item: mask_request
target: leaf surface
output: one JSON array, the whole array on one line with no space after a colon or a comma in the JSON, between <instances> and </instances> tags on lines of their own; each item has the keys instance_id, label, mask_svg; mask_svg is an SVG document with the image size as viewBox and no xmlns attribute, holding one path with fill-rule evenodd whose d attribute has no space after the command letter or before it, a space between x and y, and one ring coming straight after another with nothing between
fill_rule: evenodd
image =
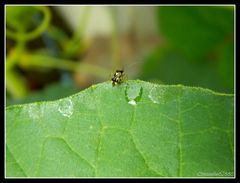
<instances>
[{"instance_id":1,"label":"leaf surface","mask_svg":"<svg viewBox=\"0 0 240 183\"><path fill-rule=\"evenodd\" d=\"M179 85L158 85L141 81L128 81L115 87L109 82L96 85L69 97L54 101L9 106L6 110L6 156L6 161L7 176L12 177L134 177L207 177L220 177L233 176L234 167L233 136L233 95L216 93L210 90Z\"/></svg>"}]
</instances>

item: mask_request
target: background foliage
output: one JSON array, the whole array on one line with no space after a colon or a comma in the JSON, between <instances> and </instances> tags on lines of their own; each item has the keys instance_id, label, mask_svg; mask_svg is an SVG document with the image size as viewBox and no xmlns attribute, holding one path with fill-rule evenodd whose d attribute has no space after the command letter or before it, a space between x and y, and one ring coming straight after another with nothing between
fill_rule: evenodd
<instances>
[{"instance_id":1,"label":"background foliage","mask_svg":"<svg viewBox=\"0 0 240 183\"><path fill-rule=\"evenodd\" d=\"M124 67L130 79L137 78L167 84L183 84L193 86L199 86L212 89L221 92L234 93L234 46L233 42L234 30L234 7L230 6L175 6L165 6L153 8L156 21L154 25L158 28L158 32L153 34L153 38L149 38L147 34L141 34L141 28L133 29L134 34L128 33L126 38L118 31L119 15L115 12L125 11L128 7L119 10L115 7L104 7L98 11L106 11L111 20L112 34L106 36L108 44L93 38L87 41L83 36L88 27L89 17L95 18L93 7L82 8L78 26L74 31L69 28L68 24L54 7L32 6L6 6L7 16L6 20L7 30L7 54L6 61L7 105L18 103L56 99L65 96L63 92L56 92L52 99L51 88L47 97L48 87L55 86L68 88L69 94L87 87L94 83L109 80L109 75L115 68ZM129 18L123 20L130 25L135 25L128 13ZM145 27L151 19L147 21L137 21ZM147 49L145 48L149 41L152 46ZM146 13L151 10L147 7L143 7ZM136 13L135 20L139 20L136 18L142 13ZM132 7L131 11L137 10L137 7ZM99 28L106 25L100 24ZM141 48L145 54L141 54ZM40 92L35 99L36 93ZM155 43L153 40L160 40Z\"/></svg>"},{"instance_id":2,"label":"background foliage","mask_svg":"<svg viewBox=\"0 0 240 183\"><path fill-rule=\"evenodd\" d=\"M145 79L159 79L168 84L182 83L187 85L204 87L213 89L217 91L233 93L234 85L234 63L233 26L234 20L232 8L220 7L160 7L158 12L159 28L161 33L165 36L166 42L164 46L156 48L147 59L142 76Z\"/></svg>"}]
</instances>

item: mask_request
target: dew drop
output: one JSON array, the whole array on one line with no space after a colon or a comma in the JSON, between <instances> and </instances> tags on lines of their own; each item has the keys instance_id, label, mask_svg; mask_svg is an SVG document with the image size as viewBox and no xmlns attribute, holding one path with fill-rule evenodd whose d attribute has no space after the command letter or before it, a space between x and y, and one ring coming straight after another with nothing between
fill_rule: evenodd
<instances>
[{"instance_id":1,"label":"dew drop","mask_svg":"<svg viewBox=\"0 0 240 183\"><path fill-rule=\"evenodd\" d=\"M73 104L71 99L64 99L60 101L58 105L58 110L63 116L70 117L72 115L73 111Z\"/></svg>"},{"instance_id":2,"label":"dew drop","mask_svg":"<svg viewBox=\"0 0 240 183\"><path fill-rule=\"evenodd\" d=\"M156 87L155 87L151 88L151 89L148 96L151 100L153 103L157 103L158 104L159 103L157 94L157 90Z\"/></svg>"},{"instance_id":3,"label":"dew drop","mask_svg":"<svg viewBox=\"0 0 240 183\"><path fill-rule=\"evenodd\" d=\"M159 87L158 88L155 86L153 87L152 87L150 91L148 96L152 102L156 104L165 103L164 97L163 97L165 94L165 88Z\"/></svg>"},{"instance_id":4,"label":"dew drop","mask_svg":"<svg viewBox=\"0 0 240 183\"><path fill-rule=\"evenodd\" d=\"M141 86L137 84L132 84L130 85L131 84L127 85L125 92L125 95L126 99L130 105L136 105L138 101L139 102L140 101L142 94L142 90L143 90Z\"/></svg>"},{"instance_id":5,"label":"dew drop","mask_svg":"<svg viewBox=\"0 0 240 183\"><path fill-rule=\"evenodd\" d=\"M30 104L28 107L28 113L29 117L33 119L37 119L41 117L43 113L43 108L38 104Z\"/></svg>"},{"instance_id":6,"label":"dew drop","mask_svg":"<svg viewBox=\"0 0 240 183\"><path fill-rule=\"evenodd\" d=\"M136 105L136 101L134 100L130 100L128 103L132 105Z\"/></svg>"},{"instance_id":7,"label":"dew drop","mask_svg":"<svg viewBox=\"0 0 240 183\"><path fill-rule=\"evenodd\" d=\"M151 101L156 104L166 104L171 102L176 101L176 98L182 95L182 89L176 89L176 87L157 86L155 84L150 90L148 96Z\"/></svg>"}]
</instances>

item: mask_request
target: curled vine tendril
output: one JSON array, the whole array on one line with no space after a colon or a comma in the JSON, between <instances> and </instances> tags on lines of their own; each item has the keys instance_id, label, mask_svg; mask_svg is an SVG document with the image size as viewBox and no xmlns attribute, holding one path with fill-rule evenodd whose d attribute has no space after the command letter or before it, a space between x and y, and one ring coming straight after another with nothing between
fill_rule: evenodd
<instances>
[{"instance_id":1,"label":"curled vine tendril","mask_svg":"<svg viewBox=\"0 0 240 183\"><path fill-rule=\"evenodd\" d=\"M45 31L49 25L51 17L51 15L50 11L47 7L39 6L37 6L33 7L39 10L43 13L43 17L44 17L42 22L41 23L37 28L30 32L21 32L13 31L9 29L6 29L6 33L7 37L15 40L28 41L32 40L36 38L41 35L41 33Z\"/></svg>"}]
</instances>

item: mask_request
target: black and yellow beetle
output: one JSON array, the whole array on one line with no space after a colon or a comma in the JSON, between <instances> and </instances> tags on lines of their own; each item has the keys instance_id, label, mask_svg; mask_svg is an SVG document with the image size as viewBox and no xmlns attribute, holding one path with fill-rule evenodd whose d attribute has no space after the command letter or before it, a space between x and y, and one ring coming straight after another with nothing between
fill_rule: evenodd
<instances>
[{"instance_id":1,"label":"black and yellow beetle","mask_svg":"<svg viewBox=\"0 0 240 183\"><path fill-rule=\"evenodd\" d=\"M123 81L125 77L124 70L116 70L112 78L111 77L112 85L113 86L114 86L118 84L121 84Z\"/></svg>"}]
</instances>

